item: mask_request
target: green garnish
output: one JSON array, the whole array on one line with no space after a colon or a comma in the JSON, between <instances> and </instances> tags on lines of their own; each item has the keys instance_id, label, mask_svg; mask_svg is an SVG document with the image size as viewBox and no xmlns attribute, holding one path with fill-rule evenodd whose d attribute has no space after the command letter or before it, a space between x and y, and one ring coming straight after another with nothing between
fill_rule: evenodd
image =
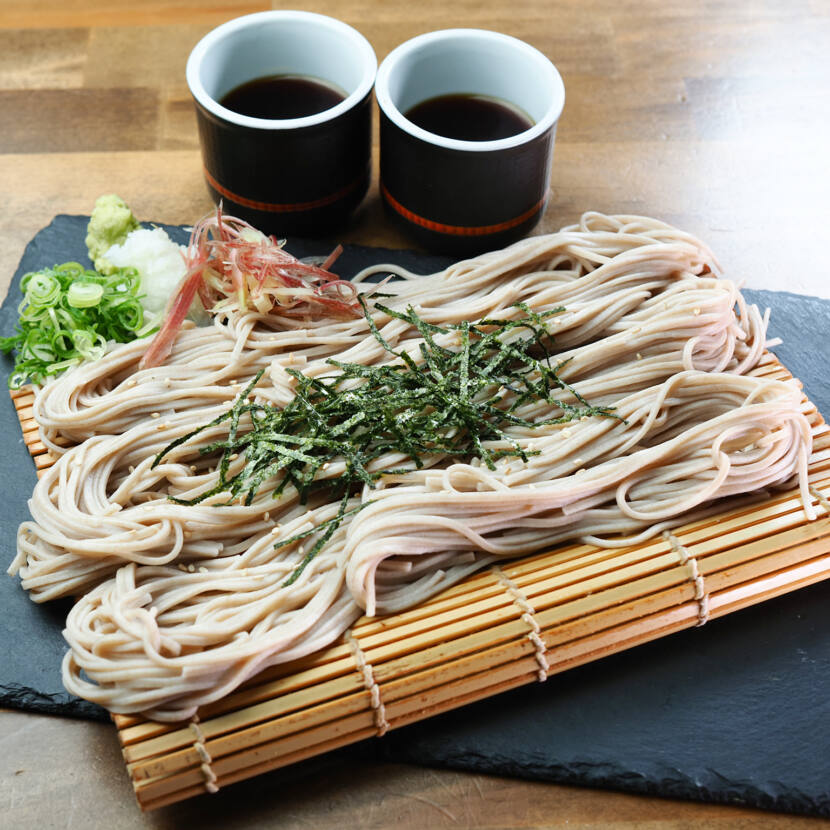
<instances>
[{"instance_id":1,"label":"green garnish","mask_svg":"<svg viewBox=\"0 0 830 830\"><path fill-rule=\"evenodd\" d=\"M347 511L348 499L358 485L373 487L382 476L423 468L426 455L459 458L479 457L491 470L499 458L510 456L525 460L539 451L527 451L503 430L510 425L532 428L597 415L616 417L609 408L592 406L557 374L562 365L552 366L549 348L552 341L544 321L565 309L560 308L538 313L519 303L526 316L514 321L490 320L439 327L422 320L411 307L404 314L376 304L377 309L414 326L421 335L420 362L386 342L360 299L372 335L398 361L387 365L365 365L326 360L341 372L332 377L312 378L292 369L285 370L296 380L295 398L284 408L248 401L262 371L254 378L229 411L168 445L153 461L154 467L175 448L208 428L229 420L228 437L200 448L201 453L221 452L218 484L192 500L172 499L179 504L193 505L219 493L229 492L227 504L238 501L250 504L265 480L282 475L272 495L278 498L290 484L295 487L303 504L319 490L341 500L337 515L313 529L275 543L280 548L317 532L324 531L284 585L294 582L347 516L358 512L365 504ZM525 404L543 401L560 409L556 416L530 421L515 413ZM394 468L375 463L387 454L401 454L406 458ZM317 476L333 462L345 465L337 479ZM435 335L458 332L453 349L437 344ZM230 458L245 455L245 467L229 477ZM491 449L484 444L495 440L505 443L505 448ZM251 420L241 435L239 428L243 415ZM573 402L560 400L556 393L569 392ZM506 337L518 329L522 336Z\"/></svg>"},{"instance_id":2,"label":"green garnish","mask_svg":"<svg viewBox=\"0 0 830 830\"><path fill-rule=\"evenodd\" d=\"M24 275L20 284L25 297L19 307L19 318L16 335L0 338L0 350L7 354L16 349L15 365L8 382L9 388L16 389L29 380L38 384L85 359L97 359L105 353L108 341L127 342L150 332L142 330L145 315L139 301L140 277L135 268L120 269L106 277L75 262L68 263Z\"/></svg>"},{"instance_id":3,"label":"green garnish","mask_svg":"<svg viewBox=\"0 0 830 830\"><path fill-rule=\"evenodd\" d=\"M104 286L95 282L77 282L70 285L67 295L67 301L69 305L75 308L84 308L93 307L99 304L104 292Z\"/></svg>"},{"instance_id":4,"label":"green garnish","mask_svg":"<svg viewBox=\"0 0 830 830\"><path fill-rule=\"evenodd\" d=\"M133 215L125 201L115 194L104 194L96 200L87 228L86 245L90 258L97 273L111 275L118 269L104 256L114 244L122 244L130 232L140 228L140 224Z\"/></svg>"}]
</instances>

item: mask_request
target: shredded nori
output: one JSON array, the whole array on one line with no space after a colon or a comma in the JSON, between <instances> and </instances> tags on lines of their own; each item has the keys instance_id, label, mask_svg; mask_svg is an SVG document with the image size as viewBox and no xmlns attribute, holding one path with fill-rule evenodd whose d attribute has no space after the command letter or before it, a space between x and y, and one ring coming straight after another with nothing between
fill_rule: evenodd
<instances>
[{"instance_id":1,"label":"shredded nori","mask_svg":"<svg viewBox=\"0 0 830 830\"><path fill-rule=\"evenodd\" d=\"M404 351L396 351L380 334L363 299L359 298L372 335L397 361L383 365L364 365L327 359L339 374L314 379L290 368L285 370L296 381L295 398L284 408L248 400L264 370L258 373L227 412L168 445L153 461L155 467L174 449L210 427L229 421L228 437L201 448L202 453L221 452L217 485L192 500L172 499L175 503L193 505L219 493L229 493L227 504L241 501L249 505L265 481L280 476L272 495L276 498L293 484L303 505L314 494L327 490L330 498L341 498L338 514L306 532L276 542L277 548L323 531L285 584L291 585L346 518L367 505L347 510L348 499L358 485L373 487L381 477L423 467L423 457L436 455L467 459L477 456L491 471L500 457L516 457L524 461L539 451L528 451L503 431L510 426L535 427L597 415L616 417L610 408L592 406L557 374L565 363L552 364L552 339L545 322L564 308L535 312L520 302L524 317L510 321L490 319L439 326L423 321L410 306L404 314L375 302L375 309L413 325L421 335L420 362ZM526 404L543 401L559 409L557 416L528 421L515 413ZM370 469L372 462L388 453L403 453L408 461L396 468ZM317 476L335 460L346 464L343 474L336 479ZM436 343L435 335L459 332L452 348ZM230 461L244 454L244 469L229 477ZM484 444L495 440L509 446L494 451ZM239 435L240 421L247 414L251 420ZM555 396L565 390L573 400L563 401ZM505 338L518 329L524 336Z\"/></svg>"}]
</instances>

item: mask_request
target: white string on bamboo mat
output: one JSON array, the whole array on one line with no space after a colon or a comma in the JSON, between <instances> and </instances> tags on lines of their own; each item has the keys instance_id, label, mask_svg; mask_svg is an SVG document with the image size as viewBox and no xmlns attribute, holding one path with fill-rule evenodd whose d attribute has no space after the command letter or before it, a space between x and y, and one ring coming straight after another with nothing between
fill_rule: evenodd
<instances>
[{"instance_id":1,"label":"white string on bamboo mat","mask_svg":"<svg viewBox=\"0 0 830 830\"><path fill-rule=\"evenodd\" d=\"M358 671L369 694L372 708L374 712L374 720L378 736L384 735L389 730L389 724L386 718L386 713L380 692L380 688L375 680L372 668L351 629L346 632L345 639L351 649Z\"/></svg>"},{"instance_id":2,"label":"white string on bamboo mat","mask_svg":"<svg viewBox=\"0 0 830 830\"><path fill-rule=\"evenodd\" d=\"M816 486L810 486L809 489L810 494L818 501L828 515L830 517L830 501Z\"/></svg>"},{"instance_id":3,"label":"white string on bamboo mat","mask_svg":"<svg viewBox=\"0 0 830 830\"><path fill-rule=\"evenodd\" d=\"M212 758L205 745L205 737L200 727L198 715L194 715L189 724L190 729L195 738L193 745L201 761L201 770L205 779L205 789L210 793L216 793L219 789L218 780L216 775L211 766L212 762Z\"/></svg>"},{"instance_id":4,"label":"white string on bamboo mat","mask_svg":"<svg viewBox=\"0 0 830 830\"><path fill-rule=\"evenodd\" d=\"M696 588L694 597L699 606L697 627L703 625L709 620L709 596L705 589L704 579L699 570L697 561L680 542L678 538L668 530L664 530L663 535L669 542L673 551L678 555L681 565L688 565L691 580Z\"/></svg>"},{"instance_id":5,"label":"white string on bamboo mat","mask_svg":"<svg viewBox=\"0 0 830 830\"><path fill-rule=\"evenodd\" d=\"M503 572L499 566L494 566L490 569L496 577L499 583L511 597L514 603L522 612L520 619L531 629L526 636L535 648L535 658L539 668L537 674L540 683L547 679L549 666L546 656L547 649L540 635L541 629L534 615L535 611L527 598L514 582Z\"/></svg>"}]
</instances>

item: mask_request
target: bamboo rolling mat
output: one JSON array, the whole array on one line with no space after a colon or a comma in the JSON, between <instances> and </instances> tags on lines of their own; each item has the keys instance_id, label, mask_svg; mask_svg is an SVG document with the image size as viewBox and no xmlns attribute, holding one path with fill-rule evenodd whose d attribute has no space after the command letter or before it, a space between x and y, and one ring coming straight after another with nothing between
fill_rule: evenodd
<instances>
[{"instance_id":1,"label":"bamboo rolling mat","mask_svg":"<svg viewBox=\"0 0 830 830\"><path fill-rule=\"evenodd\" d=\"M808 523L797 490L788 490L722 505L718 511L647 542L612 550L577 544L495 566L469 578L410 611L382 618L361 618L339 643L303 660L264 671L229 696L200 710L199 717L181 724L164 724L130 716L114 715L128 771L141 809L158 808L470 703L706 621L830 577L830 429L805 396L802 407L813 425L814 445L809 465L810 490L820 518ZM54 461L40 440L33 416L31 391L12 392L26 442L39 474ZM792 377L773 355L767 354L752 375L785 379Z\"/></svg>"}]
</instances>

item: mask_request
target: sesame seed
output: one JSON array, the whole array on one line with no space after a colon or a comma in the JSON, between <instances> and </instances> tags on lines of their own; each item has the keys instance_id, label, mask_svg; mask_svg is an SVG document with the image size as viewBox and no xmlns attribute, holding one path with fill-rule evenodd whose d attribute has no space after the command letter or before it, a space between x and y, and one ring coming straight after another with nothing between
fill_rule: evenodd
<instances>
[{"instance_id":1,"label":"sesame seed","mask_svg":"<svg viewBox=\"0 0 830 830\"><path fill-rule=\"evenodd\" d=\"M158 412L152 412L151 415L151 417L155 419L160 417L160 413Z\"/></svg>"}]
</instances>

